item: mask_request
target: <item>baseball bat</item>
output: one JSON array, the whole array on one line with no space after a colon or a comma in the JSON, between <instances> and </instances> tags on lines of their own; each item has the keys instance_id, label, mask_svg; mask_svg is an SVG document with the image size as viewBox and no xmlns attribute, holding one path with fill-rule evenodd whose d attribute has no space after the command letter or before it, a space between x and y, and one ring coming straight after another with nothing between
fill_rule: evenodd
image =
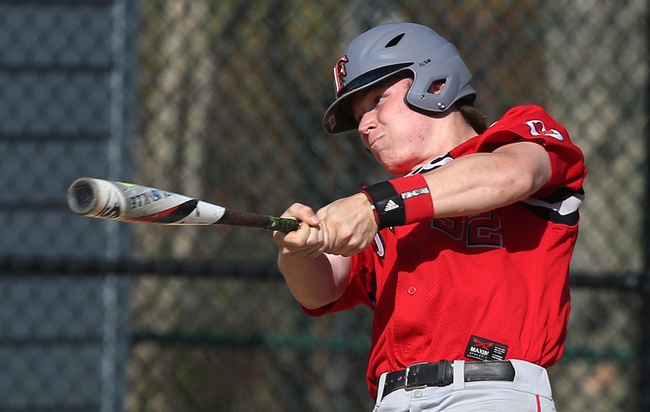
<instances>
[{"instance_id":1,"label":"baseball bat","mask_svg":"<svg viewBox=\"0 0 650 412\"><path fill-rule=\"evenodd\" d=\"M68 189L67 200L69 208L76 214L89 217L127 222L145 222L169 225L231 225L289 232L296 230L301 225L298 220L259 214L232 209L161 189L121 182L85 177L74 180Z\"/></svg>"}]
</instances>

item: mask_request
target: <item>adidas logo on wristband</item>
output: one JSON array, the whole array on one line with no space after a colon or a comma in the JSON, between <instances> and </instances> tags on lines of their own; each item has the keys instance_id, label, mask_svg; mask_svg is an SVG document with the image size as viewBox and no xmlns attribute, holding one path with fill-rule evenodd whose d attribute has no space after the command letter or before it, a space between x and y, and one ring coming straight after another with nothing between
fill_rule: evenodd
<instances>
[{"instance_id":1,"label":"adidas logo on wristband","mask_svg":"<svg viewBox=\"0 0 650 412\"><path fill-rule=\"evenodd\" d=\"M384 212L388 212L398 208L401 207L391 199L386 205L384 208Z\"/></svg>"},{"instance_id":2,"label":"adidas logo on wristband","mask_svg":"<svg viewBox=\"0 0 650 412\"><path fill-rule=\"evenodd\" d=\"M417 174L378 183L365 187L361 190L367 197L374 211L377 224L380 229L418 222L425 219L434 217L434 210L430 192L425 179L421 174Z\"/></svg>"}]
</instances>

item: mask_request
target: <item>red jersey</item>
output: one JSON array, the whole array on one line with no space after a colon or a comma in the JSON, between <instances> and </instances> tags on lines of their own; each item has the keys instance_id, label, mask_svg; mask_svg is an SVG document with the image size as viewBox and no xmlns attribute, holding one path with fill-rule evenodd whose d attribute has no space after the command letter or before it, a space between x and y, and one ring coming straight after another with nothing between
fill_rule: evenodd
<instances>
[{"instance_id":1,"label":"red jersey","mask_svg":"<svg viewBox=\"0 0 650 412\"><path fill-rule=\"evenodd\" d=\"M529 199L484 213L452 218L439 218L399 227L383 229L377 234L374 244L351 258L351 272L347 289L340 299L324 307L306 312L314 316L345 310L358 305L366 305L375 311L367 375L368 388L374 398L378 379L381 373L403 369L414 363L447 360L466 360L519 359L547 367L557 362L563 352L570 309L568 279L569 265L578 233L578 208L582 199L582 185L586 173L582 151L572 143L566 130L538 106L520 106L510 110L484 133L469 140L414 172L425 172L459 157L479 152L490 152L503 145L520 141L532 141L546 147L552 168L550 180Z\"/></svg>"}]
</instances>

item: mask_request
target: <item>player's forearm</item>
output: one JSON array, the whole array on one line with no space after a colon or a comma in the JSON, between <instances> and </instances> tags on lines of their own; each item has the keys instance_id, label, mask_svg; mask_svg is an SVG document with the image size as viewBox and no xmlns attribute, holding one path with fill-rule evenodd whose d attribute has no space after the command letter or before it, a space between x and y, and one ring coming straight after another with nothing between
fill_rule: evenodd
<instances>
[{"instance_id":1,"label":"player's forearm","mask_svg":"<svg viewBox=\"0 0 650 412\"><path fill-rule=\"evenodd\" d=\"M345 279L339 274L326 255L322 254L314 259L304 259L296 258L288 254L281 251L278 260L278 266L292 294L298 302L307 308L318 308L330 303L339 298L345 289L346 285Z\"/></svg>"},{"instance_id":2,"label":"player's forearm","mask_svg":"<svg viewBox=\"0 0 650 412\"><path fill-rule=\"evenodd\" d=\"M520 142L504 146L490 153L478 153L460 157L451 162L432 171L382 182L365 187L362 191L366 198L355 194L355 199L367 200L366 204L372 207L378 227L383 228L413 223L437 217L452 217L484 212L508 205L528 197L539 190L551 177L551 167L548 154L542 146L531 142ZM360 200L357 204L365 208Z\"/></svg>"},{"instance_id":3,"label":"player's forearm","mask_svg":"<svg viewBox=\"0 0 650 412\"><path fill-rule=\"evenodd\" d=\"M461 157L446 165L425 175L434 205L436 217L446 217L459 216L491 210L522 200L539 190L550 178L550 164L548 156L542 147L532 143L513 145L504 150Z\"/></svg>"}]
</instances>

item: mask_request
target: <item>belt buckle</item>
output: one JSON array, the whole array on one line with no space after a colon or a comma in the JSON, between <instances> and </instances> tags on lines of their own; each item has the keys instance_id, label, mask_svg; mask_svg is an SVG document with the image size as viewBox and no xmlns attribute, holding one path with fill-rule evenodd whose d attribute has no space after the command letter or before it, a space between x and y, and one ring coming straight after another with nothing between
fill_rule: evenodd
<instances>
[{"instance_id":1,"label":"belt buckle","mask_svg":"<svg viewBox=\"0 0 650 412\"><path fill-rule=\"evenodd\" d=\"M428 364L428 362L420 362L407 366L407 367L405 371L405 375L404 388L407 391L418 389L426 388L427 384L415 385L411 385L409 382L409 375L412 367Z\"/></svg>"}]
</instances>

